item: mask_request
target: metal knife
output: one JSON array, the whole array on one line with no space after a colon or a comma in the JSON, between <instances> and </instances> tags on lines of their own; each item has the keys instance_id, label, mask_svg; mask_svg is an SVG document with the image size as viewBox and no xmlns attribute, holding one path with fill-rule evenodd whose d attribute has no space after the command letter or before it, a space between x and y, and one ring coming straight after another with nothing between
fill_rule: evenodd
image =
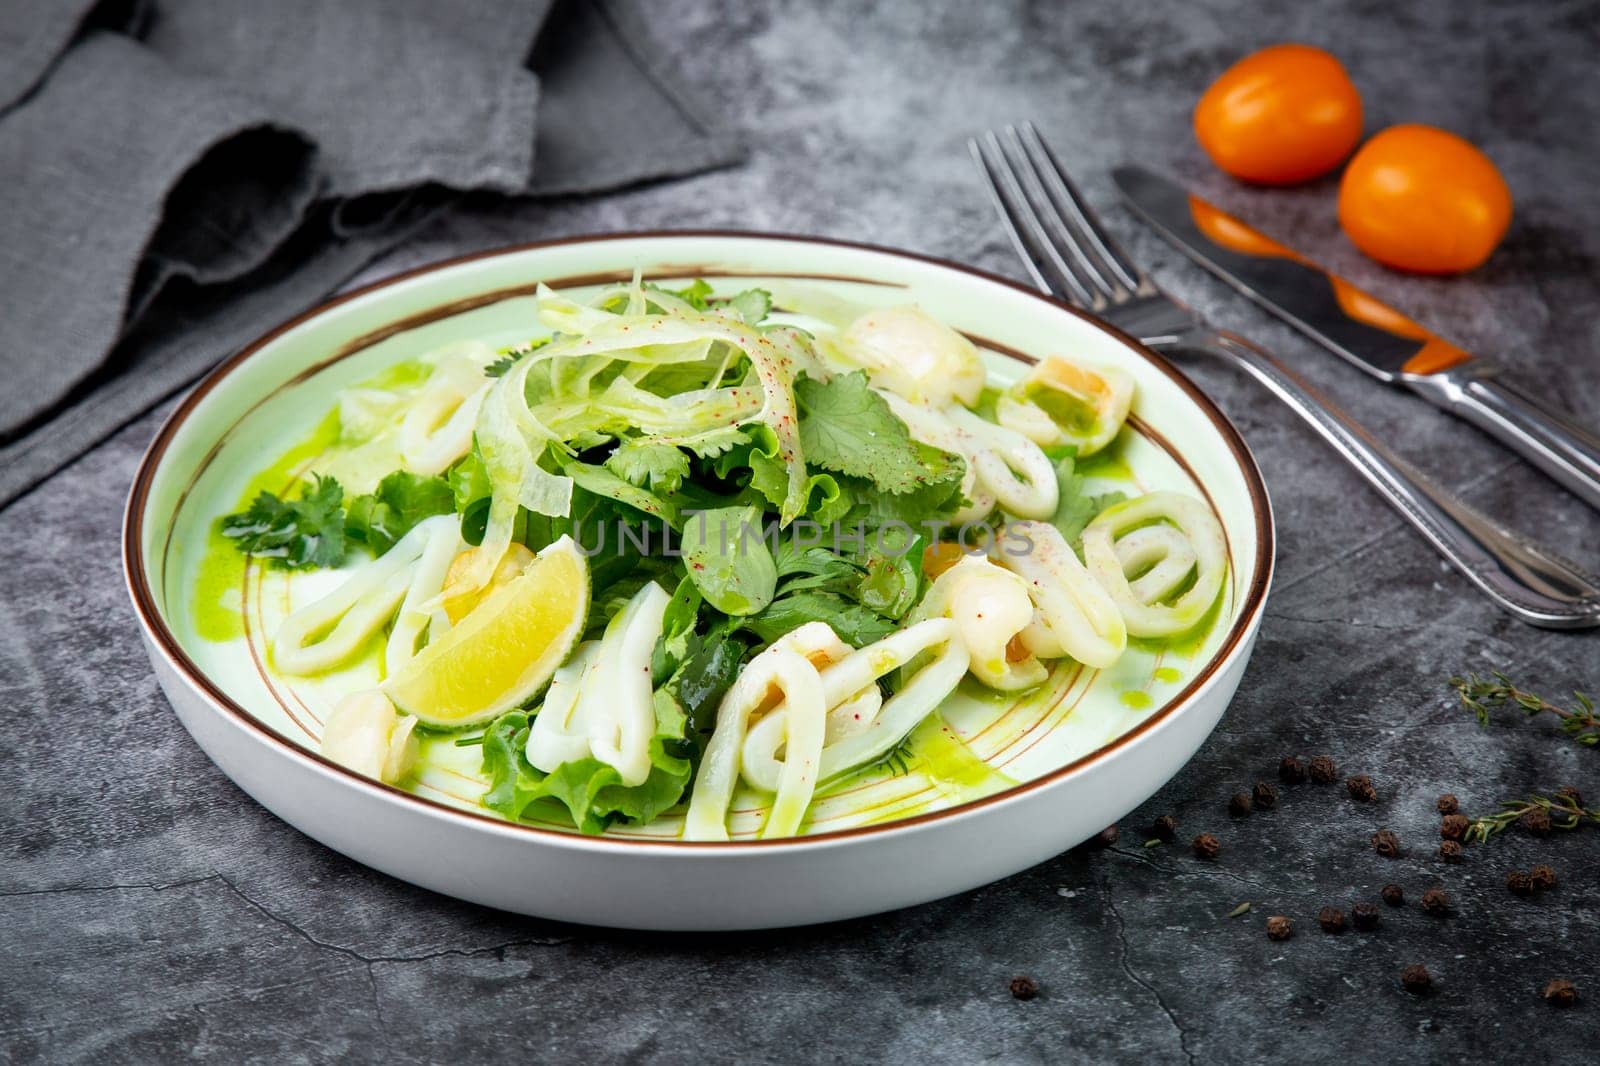
<instances>
[{"instance_id":1,"label":"metal knife","mask_svg":"<svg viewBox=\"0 0 1600 1066\"><path fill-rule=\"evenodd\" d=\"M1569 414L1501 378L1498 367L1437 336L1387 304L1161 176L1138 167L1124 165L1113 172L1115 182L1135 212L1185 254L1251 299L1349 362L1386 383L1404 385L1437 406L1464 419L1502 441L1596 510L1600 510L1600 434L1580 424Z\"/></svg>"}]
</instances>

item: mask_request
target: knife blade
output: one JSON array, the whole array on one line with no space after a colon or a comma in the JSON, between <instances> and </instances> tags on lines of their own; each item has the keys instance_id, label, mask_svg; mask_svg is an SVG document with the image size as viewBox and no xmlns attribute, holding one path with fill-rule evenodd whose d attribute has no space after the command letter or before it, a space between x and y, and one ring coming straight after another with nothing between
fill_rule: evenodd
<instances>
[{"instance_id":1,"label":"knife blade","mask_svg":"<svg viewBox=\"0 0 1600 1066\"><path fill-rule=\"evenodd\" d=\"M1600 511L1600 436L1565 412L1501 378L1498 367L1428 330L1390 305L1163 177L1139 167L1125 166L1114 169L1112 178L1135 213L1183 253L1259 305L1284 320L1338 356L1383 382L1407 387L1444 410L1461 417L1513 448L1588 504Z\"/></svg>"}]
</instances>

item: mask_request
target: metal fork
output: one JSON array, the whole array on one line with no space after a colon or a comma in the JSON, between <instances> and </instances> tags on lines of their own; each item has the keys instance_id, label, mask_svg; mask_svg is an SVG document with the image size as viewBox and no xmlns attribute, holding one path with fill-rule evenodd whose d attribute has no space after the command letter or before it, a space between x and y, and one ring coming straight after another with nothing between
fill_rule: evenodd
<instances>
[{"instance_id":1,"label":"metal fork","mask_svg":"<svg viewBox=\"0 0 1600 1066\"><path fill-rule=\"evenodd\" d=\"M1159 289L1106 233L1056 157L1030 123L971 139L969 147L1014 245L1039 289L1110 323L1164 354L1202 354L1220 358L1248 372L1299 415L1376 489L1391 506L1471 582L1511 614L1534 626L1565 629L1600 626L1600 579L1476 511L1396 455L1291 369L1241 335L1211 327L1196 313Z\"/></svg>"}]
</instances>

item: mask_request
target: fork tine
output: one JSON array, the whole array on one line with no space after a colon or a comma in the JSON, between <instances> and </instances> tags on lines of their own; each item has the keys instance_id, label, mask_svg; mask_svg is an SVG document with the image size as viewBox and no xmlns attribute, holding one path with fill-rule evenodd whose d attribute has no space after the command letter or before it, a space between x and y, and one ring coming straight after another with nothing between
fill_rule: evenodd
<instances>
[{"instance_id":1,"label":"fork tine","mask_svg":"<svg viewBox=\"0 0 1600 1066\"><path fill-rule=\"evenodd\" d=\"M1090 250L1131 294L1145 287L1147 283L1142 272L1114 240L1103 229L1094 213L1078 191L1067 172L1030 120L1022 125L1022 141L1032 160L1045 176L1045 185L1058 209L1075 221Z\"/></svg>"},{"instance_id":2,"label":"fork tine","mask_svg":"<svg viewBox=\"0 0 1600 1066\"><path fill-rule=\"evenodd\" d=\"M994 132L969 140L969 150L986 179L986 183L1007 231L1037 284L1046 291L1060 294L1073 303L1093 309L1105 302L1087 289L1063 260L1049 235L1043 228L1035 210L1022 191L1011 164L1002 151Z\"/></svg>"},{"instance_id":3,"label":"fork tine","mask_svg":"<svg viewBox=\"0 0 1600 1066\"><path fill-rule=\"evenodd\" d=\"M999 180L986 158L976 138L968 138L968 148L974 162L985 178L984 186L1009 238L1037 287L1049 294L1055 292L1057 288L1044 274L1040 260L1023 235L999 186Z\"/></svg>"},{"instance_id":4,"label":"fork tine","mask_svg":"<svg viewBox=\"0 0 1600 1066\"><path fill-rule=\"evenodd\" d=\"M1007 125L998 139L1015 173L1019 174L1023 188L1041 225L1052 237L1052 247L1084 288L1096 295L1094 310L1101 310L1109 303L1118 303L1128 298L1114 278L1108 276L1102 267L1086 252L1084 239L1045 190L1042 177L1035 162L1027 153L1015 128Z\"/></svg>"}]
</instances>

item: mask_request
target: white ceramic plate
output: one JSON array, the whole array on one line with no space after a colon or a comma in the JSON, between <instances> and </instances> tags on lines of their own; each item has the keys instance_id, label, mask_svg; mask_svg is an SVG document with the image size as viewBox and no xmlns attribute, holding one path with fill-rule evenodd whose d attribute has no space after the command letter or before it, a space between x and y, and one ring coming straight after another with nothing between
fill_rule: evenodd
<instances>
[{"instance_id":1,"label":"white ceramic plate","mask_svg":"<svg viewBox=\"0 0 1600 1066\"><path fill-rule=\"evenodd\" d=\"M575 238L465 257L383 281L295 318L226 361L180 405L150 448L130 493L124 536L126 577L158 678L184 725L223 772L270 810L314 838L368 865L436 891L510 910L581 923L660 929L738 929L836 920L930 900L1004 877L1073 846L1130 811L1173 775L1209 735L1239 683L1264 607L1273 561L1273 521L1260 473L1234 428L1183 376L1129 338L1003 279L907 253L808 238L725 233L668 233ZM350 678L289 684L263 667L265 639L294 596L281 572L243 563L214 526L259 487L277 487L328 457L327 421L336 390L383 375L443 343L468 337L509 344L527 337L534 284L576 289L626 279L637 266L655 281L707 277L722 292L773 281L819 287L869 305L915 301L978 341L996 379L1015 379L1034 358L1053 353L1124 367L1138 382L1134 416L1109 454L1084 465L1100 489L1178 489L1207 499L1227 532L1231 571L1213 621L1175 644L1136 647L1107 672L1061 663L1041 689L1007 701L961 689L942 710L955 744L935 738L910 765L857 775L820 793L799 839L756 842L763 797L737 796L732 842L705 845L676 840L676 818L587 838L555 824L511 824L481 808L476 749L430 741L420 772L397 789L362 778L316 754L321 719Z\"/></svg>"}]
</instances>

